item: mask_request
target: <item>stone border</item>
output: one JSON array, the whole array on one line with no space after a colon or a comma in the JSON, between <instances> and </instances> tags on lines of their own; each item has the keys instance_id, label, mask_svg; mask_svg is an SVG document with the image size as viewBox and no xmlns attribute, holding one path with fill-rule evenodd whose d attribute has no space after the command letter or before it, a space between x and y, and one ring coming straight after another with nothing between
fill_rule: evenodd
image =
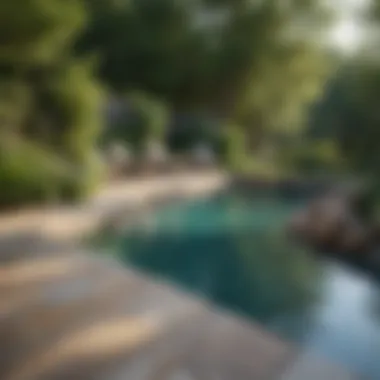
<instances>
[{"instance_id":1,"label":"stone border","mask_svg":"<svg viewBox=\"0 0 380 380\"><path fill-rule=\"evenodd\" d=\"M89 234L93 233L103 225L111 220L116 220L127 216L129 212L137 209L142 210L153 204L159 204L169 200L190 198L209 195L227 187L230 179L226 174L215 171L211 172L176 174L153 177L118 181L107 185L88 201L79 205L64 206L49 208L33 209L0 215L0 237L18 234L33 234L48 238L50 240L66 240L77 241Z\"/></svg>"}]
</instances>

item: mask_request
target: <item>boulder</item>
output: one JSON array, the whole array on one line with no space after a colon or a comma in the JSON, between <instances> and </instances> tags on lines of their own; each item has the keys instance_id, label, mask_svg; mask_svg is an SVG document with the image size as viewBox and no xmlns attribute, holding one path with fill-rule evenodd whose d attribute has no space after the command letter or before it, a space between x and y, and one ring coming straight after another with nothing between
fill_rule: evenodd
<instances>
[{"instance_id":1,"label":"boulder","mask_svg":"<svg viewBox=\"0 0 380 380\"><path fill-rule=\"evenodd\" d=\"M347 198L332 194L315 200L305 209L295 214L292 218L289 224L288 229L292 235L317 247L332 251L338 251L343 253L364 252L368 251L373 243L373 233L367 226L360 222L353 212L350 203Z\"/></svg>"}]
</instances>

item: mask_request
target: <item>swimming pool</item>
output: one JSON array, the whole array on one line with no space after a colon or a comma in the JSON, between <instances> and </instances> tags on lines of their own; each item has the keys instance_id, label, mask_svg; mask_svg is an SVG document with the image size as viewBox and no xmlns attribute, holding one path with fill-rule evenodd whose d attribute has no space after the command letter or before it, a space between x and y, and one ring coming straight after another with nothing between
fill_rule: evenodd
<instances>
[{"instance_id":1,"label":"swimming pool","mask_svg":"<svg viewBox=\"0 0 380 380\"><path fill-rule=\"evenodd\" d=\"M113 240L113 248L120 259L157 277L161 277L202 296L220 306L260 322L277 334L300 344L307 350L316 351L354 371L367 375L371 379L380 379L380 288L377 283L359 272L334 261L321 258L287 240L282 231L285 222L291 213L300 206L300 202L266 194L248 198L237 194L226 194L210 199L173 204L165 207Z\"/></svg>"}]
</instances>

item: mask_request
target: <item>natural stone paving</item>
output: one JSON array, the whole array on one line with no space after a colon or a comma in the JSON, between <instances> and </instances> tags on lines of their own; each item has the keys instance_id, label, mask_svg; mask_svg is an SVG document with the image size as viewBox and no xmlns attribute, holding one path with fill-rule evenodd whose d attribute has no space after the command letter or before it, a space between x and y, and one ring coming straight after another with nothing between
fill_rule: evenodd
<instances>
[{"instance_id":1,"label":"natural stone paving","mask_svg":"<svg viewBox=\"0 0 380 380\"><path fill-rule=\"evenodd\" d=\"M209 308L207 304L162 284L152 282L142 275L120 269L117 264L93 255L67 254L62 253L61 257L16 260L9 264L3 263L1 269L0 289L1 293L0 342L2 353L0 364L0 378L6 380L83 379L167 379L175 373L187 373L190 378L201 379L265 379L284 364L294 353L291 347L264 333L231 317L219 314Z\"/></svg>"},{"instance_id":2,"label":"natural stone paving","mask_svg":"<svg viewBox=\"0 0 380 380\"><path fill-rule=\"evenodd\" d=\"M266 332L256 325L219 311L203 301L121 266L112 259L79 249L60 240L59 226L65 231L64 236L68 238L66 226L75 232L75 225L65 226L65 223L73 223L73 219L64 217L58 224L57 212L37 216L37 221L44 220L43 228L37 228L30 216L0 220L0 380L236 380L320 380L354 380L349 374L314 358L300 355L297 349ZM98 204L93 200L91 205L106 214L107 206L128 199L125 186L121 186L119 196L115 188L96 199L103 200ZM143 195L141 183L133 186L141 192L135 198L130 194L132 202ZM53 214L52 229L45 229L50 223L49 219ZM144 199L155 192L146 190ZM5 221L14 220L12 229ZM81 217L89 219L81 208ZM197 189L211 189L211 184ZM46 238L53 229L52 240ZM156 184L144 183L150 188ZM188 178L186 184L195 183ZM165 186L161 184L162 194Z\"/></svg>"},{"instance_id":3,"label":"natural stone paving","mask_svg":"<svg viewBox=\"0 0 380 380\"><path fill-rule=\"evenodd\" d=\"M211 380L215 379L304 380L354 380L347 372L312 356L308 357L300 356L295 348L281 341L254 325L211 308L205 301L201 301L161 283L154 282L142 275L121 267L110 259L102 258L92 253L61 252L51 258L44 256L33 258L23 256L8 263L2 262L0 277L0 345L2 355L0 361L0 380L58 380L63 379L103 380L132 379L151 380L188 379Z\"/></svg>"},{"instance_id":4,"label":"natural stone paving","mask_svg":"<svg viewBox=\"0 0 380 380\"><path fill-rule=\"evenodd\" d=\"M165 176L116 182L106 187L86 203L74 207L70 206L54 208L24 210L20 212L16 212L6 216L0 216L0 237L18 233L33 235L39 234L45 237L63 240L64 239L70 240L79 238L85 234L92 231L109 219L122 217L134 210L142 210L151 208L155 204L172 200L210 194L223 188L229 183L228 177L218 172L198 173Z\"/></svg>"}]
</instances>

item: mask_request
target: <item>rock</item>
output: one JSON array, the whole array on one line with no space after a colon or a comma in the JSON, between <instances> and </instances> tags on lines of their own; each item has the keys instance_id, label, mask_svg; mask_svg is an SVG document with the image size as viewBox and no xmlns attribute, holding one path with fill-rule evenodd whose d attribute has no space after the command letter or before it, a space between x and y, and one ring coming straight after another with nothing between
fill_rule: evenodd
<instances>
[{"instance_id":1,"label":"rock","mask_svg":"<svg viewBox=\"0 0 380 380\"><path fill-rule=\"evenodd\" d=\"M290 229L298 236L302 236L312 243L324 244L331 243L336 240L341 228L343 222L345 218L345 211L341 204L332 199L318 199L309 205L306 210L303 210L295 215L290 222Z\"/></svg>"},{"instance_id":2,"label":"rock","mask_svg":"<svg viewBox=\"0 0 380 380\"><path fill-rule=\"evenodd\" d=\"M289 224L288 229L292 235L302 240L305 240L313 245L329 250L347 253L358 252L366 253L373 243L373 234L370 229L358 220L353 213L347 198L334 194L317 199L314 201L305 209L294 215Z\"/></svg>"}]
</instances>

